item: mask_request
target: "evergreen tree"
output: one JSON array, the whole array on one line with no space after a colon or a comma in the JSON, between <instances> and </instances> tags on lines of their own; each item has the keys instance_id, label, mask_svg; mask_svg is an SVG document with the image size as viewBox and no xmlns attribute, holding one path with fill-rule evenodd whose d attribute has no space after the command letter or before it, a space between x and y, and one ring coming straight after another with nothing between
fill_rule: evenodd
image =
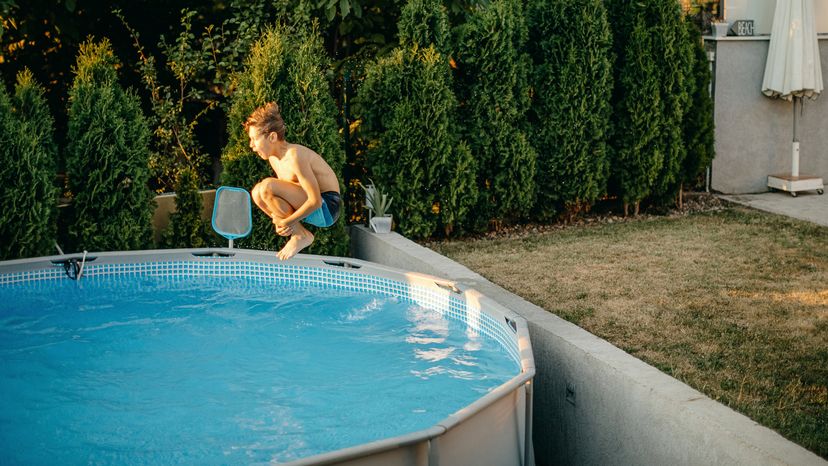
<instances>
[{"instance_id":1,"label":"evergreen tree","mask_svg":"<svg viewBox=\"0 0 828 466\"><path fill-rule=\"evenodd\" d=\"M399 40L402 47L408 48L414 46L425 48L432 44L438 52L446 56L450 53L450 30L449 21L446 9L441 0L409 0L402 9L399 22Z\"/></svg>"},{"instance_id":2,"label":"evergreen tree","mask_svg":"<svg viewBox=\"0 0 828 466\"><path fill-rule=\"evenodd\" d=\"M457 106L448 59L432 44L411 43L401 31L401 44L393 53L366 67L366 77L358 94L365 125L363 131L369 143L366 159L374 180L394 198L394 213L399 229L403 234L417 238L430 237L440 228L448 235L464 225L477 196L476 183L477 163L465 142L460 139L456 118ZM431 8L430 4L415 0L405 5L403 17L424 17L429 12L417 12L423 8ZM448 19L440 19L437 24L447 23ZM433 32L421 37L433 37ZM445 15L444 9L435 10ZM407 26L401 21L401 30Z\"/></svg>"},{"instance_id":3,"label":"evergreen tree","mask_svg":"<svg viewBox=\"0 0 828 466\"><path fill-rule=\"evenodd\" d=\"M260 180L274 174L268 164L250 151L248 136L242 125L252 111L263 104L273 101L278 102L286 127L286 140L304 145L319 153L341 179L344 162L344 153L338 133L336 120L337 112L326 77L330 67L316 29L309 30L295 29L280 25L268 28L252 48L244 70L236 76L236 91L231 97L231 105L228 117L228 143L221 157L224 165L223 184L244 187L249 190ZM341 220L329 228L317 229L310 225L305 225L316 237L308 251L315 254L346 255L348 250L348 240L345 230L345 221ZM273 250L277 248L279 236L275 234L271 220L264 215L254 215L254 228L250 238L239 240L241 246Z\"/></svg>"},{"instance_id":4,"label":"evergreen tree","mask_svg":"<svg viewBox=\"0 0 828 466\"><path fill-rule=\"evenodd\" d=\"M207 223L202 220L201 215L203 207L202 197L199 191L199 184L200 178L195 170L185 168L179 169L175 187L176 200L175 198L176 211L170 214L170 223L167 229L162 233L162 245L167 248L200 248L210 246L210 239L214 238Z\"/></svg>"},{"instance_id":5,"label":"evergreen tree","mask_svg":"<svg viewBox=\"0 0 828 466\"><path fill-rule=\"evenodd\" d=\"M34 81L30 71L18 72L14 95L10 98L4 86L0 86L0 142L2 161L0 165L0 182L4 188L0 194L0 236L3 240L0 244L0 260L44 255L54 252L54 243L56 234L57 198L58 193L53 184L55 174L57 151L53 134L54 124L44 97L45 90Z\"/></svg>"},{"instance_id":6,"label":"evergreen tree","mask_svg":"<svg viewBox=\"0 0 828 466\"><path fill-rule=\"evenodd\" d=\"M630 204L634 205L637 214L640 201L649 195L656 177L662 166L664 157L658 142L662 122L660 116L661 97L656 76L656 61L653 55L653 38L648 32L643 16L639 13L636 17L623 58L618 64L622 69L615 84L616 88L624 91L615 103L613 119L613 142L614 156L611 162L611 181L615 193L623 200L626 215ZM627 56L636 57L636 60L625 60Z\"/></svg>"},{"instance_id":7,"label":"evergreen tree","mask_svg":"<svg viewBox=\"0 0 828 466\"><path fill-rule=\"evenodd\" d=\"M689 98L688 108L683 121L683 138L687 153L679 179L686 186L692 186L697 178L710 164L715 154L714 145L713 103L709 89L711 75L699 28L690 20L684 22L688 30L688 38L693 52L692 71L687 81ZM680 204L683 199L679 198Z\"/></svg>"},{"instance_id":8,"label":"evergreen tree","mask_svg":"<svg viewBox=\"0 0 828 466\"><path fill-rule=\"evenodd\" d=\"M533 0L529 8L530 32L529 49L534 61L533 80L535 95L530 114L535 131L533 141L538 150L537 188L539 193L535 212L541 219L548 219L562 209L574 214L583 209L588 209L606 190L609 165L607 150L612 87L611 36L606 10L601 0Z\"/></svg>"},{"instance_id":9,"label":"evergreen tree","mask_svg":"<svg viewBox=\"0 0 828 466\"><path fill-rule=\"evenodd\" d=\"M657 42L659 80L663 104L662 111L664 126L661 141L664 153L664 164L654 184L653 193L655 200L664 203L673 202L682 182L682 170L687 154L683 132L683 124L690 100L690 84L688 80L692 74L694 52L688 36L688 31L679 5L676 1L664 0L650 4L647 14L657 19L655 32L661 40Z\"/></svg>"},{"instance_id":10,"label":"evergreen tree","mask_svg":"<svg viewBox=\"0 0 828 466\"><path fill-rule=\"evenodd\" d=\"M512 220L526 216L534 203L536 152L528 140L526 115L529 105L529 56L524 51L528 34L523 8L520 0L495 0L490 4L477 8L461 30L457 56L457 93L460 104L460 123L472 153L478 164L477 186L479 194L474 220L478 229L485 228L490 221Z\"/></svg>"},{"instance_id":11,"label":"evergreen tree","mask_svg":"<svg viewBox=\"0 0 828 466\"><path fill-rule=\"evenodd\" d=\"M100 250L124 250L145 248L150 245L152 236L151 221L154 205L151 192L148 187L149 173L148 167L150 131L141 110L139 100L132 92L125 91L118 83L116 71L117 62L107 39L97 43L90 40L81 45L74 72L75 77L69 98L68 119L68 144L66 160L69 189L73 195L72 218L69 228L70 239L76 249Z\"/></svg>"},{"instance_id":12,"label":"evergreen tree","mask_svg":"<svg viewBox=\"0 0 828 466\"><path fill-rule=\"evenodd\" d=\"M614 49L617 55L615 87L613 92L612 143L610 190L624 201L626 214L628 205L633 205L637 214L640 201L652 194L662 197L668 196L677 178L685 154L681 136L682 121L687 107L686 79L689 64L686 31L682 23L679 4L672 0L654 0L646 2L627 0L608 0L606 4L613 29Z\"/></svg>"},{"instance_id":13,"label":"evergreen tree","mask_svg":"<svg viewBox=\"0 0 828 466\"><path fill-rule=\"evenodd\" d=\"M394 214L400 232L407 236L422 238L432 236L441 224L449 230L463 221L474 201L468 197L473 191L476 165L466 145L460 142L451 119L456 108L456 101L452 92L450 72L443 56L432 47L422 50L415 48L398 48L390 55L367 67L366 74L359 96L364 107L365 135L371 141L366 158L374 179L394 200Z\"/></svg>"}]
</instances>

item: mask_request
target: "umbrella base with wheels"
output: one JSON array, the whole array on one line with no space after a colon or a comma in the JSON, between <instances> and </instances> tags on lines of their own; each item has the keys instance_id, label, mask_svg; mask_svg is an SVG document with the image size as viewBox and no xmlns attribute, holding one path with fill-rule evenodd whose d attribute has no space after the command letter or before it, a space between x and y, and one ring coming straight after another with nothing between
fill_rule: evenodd
<instances>
[{"instance_id":1,"label":"umbrella base with wheels","mask_svg":"<svg viewBox=\"0 0 828 466\"><path fill-rule=\"evenodd\" d=\"M795 197L798 192L816 190L818 194L824 194L824 188L823 179L819 177L807 176L793 176L789 174L782 174L778 175L769 175L767 183L769 188L788 192Z\"/></svg>"}]
</instances>

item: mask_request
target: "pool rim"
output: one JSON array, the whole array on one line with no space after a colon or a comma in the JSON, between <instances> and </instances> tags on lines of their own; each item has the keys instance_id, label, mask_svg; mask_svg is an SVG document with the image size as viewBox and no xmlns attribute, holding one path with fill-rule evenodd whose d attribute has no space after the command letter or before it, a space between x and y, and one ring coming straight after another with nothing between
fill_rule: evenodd
<instances>
[{"instance_id":1,"label":"pool rim","mask_svg":"<svg viewBox=\"0 0 828 466\"><path fill-rule=\"evenodd\" d=\"M367 261L344 257L300 254L286 261L280 261L274 252L234 248L195 248L190 249L165 249L79 253L0 261L0 275L56 268L60 262L73 259L79 262L85 257L93 265L144 263L170 261L221 262L255 262L291 266L310 267L378 277L428 289L437 293L445 293L461 299L468 305L476 305L480 311L514 324L513 330L519 356L520 373L428 428L388 438L306 457L282 464L295 466L304 465L324 465L354 460L404 447L408 447L428 441L428 464L438 463L439 449L431 446L438 438L508 395L520 389L525 390L525 405L522 453L523 464L533 464L532 431L532 380L536 374L527 320L471 287L455 281L417 272L410 272Z\"/></svg>"}]
</instances>

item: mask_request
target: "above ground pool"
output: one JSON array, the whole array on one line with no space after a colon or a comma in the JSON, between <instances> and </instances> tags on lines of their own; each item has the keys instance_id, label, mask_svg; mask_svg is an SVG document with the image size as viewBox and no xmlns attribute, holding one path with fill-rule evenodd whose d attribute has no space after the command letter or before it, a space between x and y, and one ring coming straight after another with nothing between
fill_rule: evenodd
<instances>
[{"instance_id":1,"label":"above ground pool","mask_svg":"<svg viewBox=\"0 0 828 466\"><path fill-rule=\"evenodd\" d=\"M428 276L406 273L351 259L305 256L280 263L272 253L232 249L106 253L0 262L0 432L3 464L266 464L531 464L531 379L535 372L524 320L472 290Z\"/></svg>"}]
</instances>

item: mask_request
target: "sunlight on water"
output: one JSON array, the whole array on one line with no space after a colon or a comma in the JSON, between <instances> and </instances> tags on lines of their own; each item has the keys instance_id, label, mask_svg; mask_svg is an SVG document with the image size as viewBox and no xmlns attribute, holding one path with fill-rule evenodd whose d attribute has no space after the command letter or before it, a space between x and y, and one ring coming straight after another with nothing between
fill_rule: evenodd
<instances>
[{"instance_id":1,"label":"sunlight on water","mask_svg":"<svg viewBox=\"0 0 828 466\"><path fill-rule=\"evenodd\" d=\"M81 282L41 282L0 287L0 449L3 464L67 464L90 463L121 464L222 464L282 462L427 428L518 374L519 366L496 342L439 313L395 297L258 283L233 278L91 277Z\"/></svg>"}]
</instances>

